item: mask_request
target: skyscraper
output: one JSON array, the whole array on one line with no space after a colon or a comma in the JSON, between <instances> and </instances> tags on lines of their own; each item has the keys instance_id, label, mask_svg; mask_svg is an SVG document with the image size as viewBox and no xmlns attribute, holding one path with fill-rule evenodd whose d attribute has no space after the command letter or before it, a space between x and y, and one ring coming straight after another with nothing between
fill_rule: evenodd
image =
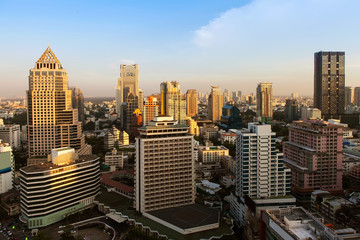
<instances>
[{"instance_id":1,"label":"skyscraper","mask_svg":"<svg viewBox=\"0 0 360 240\"><path fill-rule=\"evenodd\" d=\"M180 88L179 82L174 81L170 82L169 81L161 83L160 87L161 101L161 114L163 115L172 116L174 120L178 121L179 124L186 124L186 100L185 96L181 93Z\"/></svg>"},{"instance_id":2,"label":"skyscraper","mask_svg":"<svg viewBox=\"0 0 360 240\"><path fill-rule=\"evenodd\" d=\"M71 97L71 91L68 87L68 77L66 72L52 50L48 47L36 63L34 68L30 69L29 82L29 90L27 91L28 107L28 153L29 155L28 164L32 164L47 161L46 156L51 153L52 149L63 147L70 147L75 148L80 155L85 154L91 154L91 146L85 144L84 136L81 133L81 124L78 120L78 111L72 108Z\"/></svg>"},{"instance_id":3,"label":"skyscraper","mask_svg":"<svg viewBox=\"0 0 360 240\"><path fill-rule=\"evenodd\" d=\"M360 106L360 87L355 87L354 92L354 105L359 106Z\"/></svg>"},{"instance_id":4,"label":"skyscraper","mask_svg":"<svg viewBox=\"0 0 360 240\"><path fill-rule=\"evenodd\" d=\"M258 84L257 91L257 97L256 95L257 101L257 116L263 121L267 122L269 120L267 119L272 119L273 115L272 101L273 95L272 83L266 82L262 82Z\"/></svg>"},{"instance_id":5,"label":"skyscraper","mask_svg":"<svg viewBox=\"0 0 360 240\"><path fill-rule=\"evenodd\" d=\"M211 92L209 96L208 103L208 118L214 122L222 120L221 119L222 109L224 101L223 95L221 92L220 88L217 86L212 86Z\"/></svg>"},{"instance_id":6,"label":"skyscraper","mask_svg":"<svg viewBox=\"0 0 360 240\"><path fill-rule=\"evenodd\" d=\"M353 88L348 86L346 87L345 88L345 109L346 109L348 105L353 103Z\"/></svg>"},{"instance_id":7,"label":"skyscraper","mask_svg":"<svg viewBox=\"0 0 360 240\"><path fill-rule=\"evenodd\" d=\"M324 52L320 51L320 52L315 53L314 58L314 103L314 107L320 109L323 115L335 115L344 114L345 110L345 52Z\"/></svg>"},{"instance_id":8,"label":"skyscraper","mask_svg":"<svg viewBox=\"0 0 360 240\"><path fill-rule=\"evenodd\" d=\"M82 92L80 88L76 87L70 87L70 89L72 92L72 106L73 108L78 110L78 120L83 123L85 119L84 108L84 97Z\"/></svg>"},{"instance_id":9,"label":"skyscraper","mask_svg":"<svg viewBox=\"0 0 360 240\"><path fill-rule=\"evenodd\" d=\"M121 64L120 67L120 76L118 79L118 84L116 87L116 110L119 115L121 115L121 107L122 103L126 102L127 97L131 94L135 97L139 97L139 93L138 78L139 68L138 64L131 65L127 65ZM137 103L136 107L133 111L137 108L142 104ZM142 98L139 100L143 101Z\"/></svg>"},{"instance_id":10,"label":"skyscraper","mask_svg":"<svg viewBox=\"0 0 360 240\"><path fill-rule=\"evenodd\" d=\"M188 126L179 125L170 116L159 116L145 126L139 128L140 136L136 138L136 158L135 167L136 171L135 188L135 206L136 210L142 213L160 209L186 205L193 204L195 200L194 162L192 153L193 149L193 137L188 132Z\"/></svg>"},{"instance_id":11,"label":"skyscraper","mask_svg":"<svg viewBox=\"0 0 360 240\"><path fill-rule=\"evenodd\" d=\"M292 121L297 120L299 119L299 115L298 102L296 99L286 99L285 110L285 118L286 120L291 122Z\"/></svg>"},{"instance_id":12,"label":"skyscraper","mask_svg":"<svg viewBox=\"0 0 360 240\"><path fill-rule=\"evenodd\" d=\"M325 190L334 193L342 193L342 145L343 133L342 126L330 124L322 120L309 119L309 120L297 121L292 123L289 128L289 141L284 143L283 148L285 163L292 169L292 178L291 193L297 198L297 202L304 205L309 205L311 194L315 189Z\"/></svg>"},{"instance_id":13,"label":"skyscraper","mask_svg":"<svg viewBox=\"0 0 360 240\"><path fill-rule=\"evenodd\" d=\"M197 91L194 89L189 89L186 94L186 112L187 116L194 117L198 114L198 98Z\"/></svg>"},{"instance_id":14,"label":"skyscraper","mask_svg":"<svg viewBox=\"0 0 360 240\"><path fill-rule=\"evenodd\" d=\"M130 134L131 134L131 129L132 117L133 113L137 108L138 110L138 97L133 94L134 93L129 93L126 98L125 100L126 101L122 103L121 108L121 114L120 118L121 122L121 127Z\"/></svg>"},{"instance_id":15,"label":"skyscraper","mask_svg":"<svg viewBox=\"0 0 360 240\"><path fill-rule=\"evenodd\" d=\"M157 98L150 96L144 101L143 110L143 126L146 126L150 121L154 119L154 117L158 116L158 111Z\"/></svg>"}]
</instances>

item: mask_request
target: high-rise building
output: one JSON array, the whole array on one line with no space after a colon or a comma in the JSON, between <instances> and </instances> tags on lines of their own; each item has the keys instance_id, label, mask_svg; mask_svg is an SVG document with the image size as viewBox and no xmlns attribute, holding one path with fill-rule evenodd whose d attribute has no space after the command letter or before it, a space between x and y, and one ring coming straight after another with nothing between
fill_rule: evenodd
<instances>
[{"instance_id":1,"label":"high-rise building","mask_svg":"<svg viewBox=\"0 0 360 240\"><path fill-rule=\"evenodd\" d=\"M196 121L192 118L188 116L186 118L187 122L187 126L189 126L189 133L193 135L198 136L200 135L200 131Z\"/></svg>"},{"instance_id":2,"label":"high-rise building","mask_svg":"<svg viewBox=\"0 0 360 240\"><path fill-rule=\"evenodd\" d=\"M325 190L334 193L342 193L342 155L343 133L342 126L330 124L322 120L311 119L311 120L296 121L291 124L289 128L289 141L285 142L283 146L284 158L287 165L292 171L292 177L291 192L296 197L299 204L305 205L309 205L311 194L315 189Z\"/></svg>"},{"instance_id":3,"label":"high-rise building","mask_svg":"<svg viewBox=\"0 0 360 240\"><path fill-rule=\"evenodd\" d=\"M127 132L131 134L131 126L133 113L137 108L138 110L138 97L133 94L134 93L129 93L126 98L126 101L122 103L121 110L121 118L120 116L121 122L121 128L126 130Z\"/></svg>"},{"instance_id":4,"label":"high-rise building","mask_svg":"<svg viewBox=\"0 0 360 240\"><path fill-rule=\"evenodd\" d=\"M118 79L118 84L116 87L116 110L118 114L121 113L121 106L123 102L126 102L126 99L131 92L134 97L139 97L139 93L138 78L139 68L138 64L131 65L127 65L121 64L120 67L120 76ZM138 103L136 109L139 105L143 105ZM142 97L140 100L142 101Z\"/></svg>"},{"instance_id":5,"label":"high-rise building","mask_svg":"<svg viewBox=\"0 0 360 240\"><path fill-rule=\"evenodd\" d=\"M13 176L15 168L15 163L13 157L12 150L11 146L7 143L3 142L0 139L0 194L4 193L13 188Z\"/></svg>"},{"instance_id":6,"label":"high-rise building","mask_svg":"<svg viewBox=\"0 0 360 240\"><path fill-rule=\"evenodd\" d=\"M158 107L157 100L158 99L151 96L146 99L145 99L143 107L143 126L146 126L150 121L154 119L154 117L158 116Z\"/></svg>"},{"instance_id":7,"label":"high-rise building","mask_svg":"<svg viewBox=\"0 0 360 240\"><path fill-rule=\"evenodd\" d=\"M83 123L85 121L84 104L84 97L82 92L80 88L78 87L70 87L72 100L72 106L73 108L78 110L78 120Z\"/></svg>"},{"instance_id":8,"label":"high-rise building","mask_svg":"<svg viewBox=\"0 0 360 240\"><path fill-rule=\"evenodd\" d=\"M208 118L214 122L222 120L221 119L222 109L224 101L223 94L221 93L221 89L217 86L212 86L211 92L209 96L208 105Z\"/></svg>"},{"instance_id":9,"label":"high-rise building","mask_svg":"<svg viewBox=\"0 0 360 240\"><path fill-rule=\"evenodd\" d=\"M68 87L68 77L66 72L52 50L48 47L36 63L34 68L30 69L29 82L29 90L27 91L28 107L28 155L29 153L28 165L46 161L46 156L51 153L52 149L63 147L70 147L75 148L80 155L85 154L91 154L91 146L85 144L84 136L81 133L81 124L78 120L78 111L72 108L71 97L71 91Z\"/></svg>"},{"instance_id":10,"label":"high-rise building","mask_svg":"<svg viewBox=\"0 0 360 240\"><path fill-rule=\"evenodd\" d=\"M345 109L346 109L348 105L353 103L353 88L348 86L346 86L345 89Z\"/></svg>"},{"instance_id":11,"label":"high-rise building","mask_svg":"<svg viewBox=\"0 0 360 240\"><path fill-rule=\"evenodd\" d=\"M295 99L286 99L285 110L285 118L286 120L292 122L290 121L298 120L299 118L298 101Z\"/></svg>"},{"instance_id":12,"label":"high-rise building","mask_svg":"<svg viewBox=\"0 0 360 240\"><path fill-rule=\"evenodd\" d=\"M240 196L246 195L252 198L267 198L275 196L283 196L291 194L290 193L291 170L284 166L283 155L284 154L275 149L276 141L275 142L276 133L271 131L271 125L266 125L255 123L249 123L248 128L237 132L238 133L236 146L237 150L236 165L237 163L236 182L236 193Z\"/></svg>"},{"instance_id":13,"label":"high-rise building","mask_svg":"<svg viewBox=\"0 0 360 240\"><path fill-rule=\"evenodd\" d=\"M21 213L20 220L28 225L26 226L31 229L47 226L63 219L67 216L76 212L82 211L92 205L94 200L100 189L100 176L99 157L91 155L81 156L75 153L75 150L71 148L61 148L52 150L52 153L48 156L49 162L41 164L24 167L20 169L20 180L21 184L20 189L21 200L20 201Z\"/></svg>"},{"instance_id":14,"label":"high-rise building","mask_svg":"<svg viewBox=\"0 0 360 240\"><path fill-rule=\"evenodd\" d=\"M194 117L198 114L198 98L197 91L194 89L189 89L186 94L186 112L187 116Z\"/></svg>"},{"instance_id":15,"label":"high-rise building","mask_svg":"<svg viewBox=\"0 0 360 240\"><path fill-rule=\"evenodd\" d=\"M195 188L193 150L193 137L188 132L188 126L179 125L170 116L159 116L145 126L139 128L140 136L136 138L135 187L135 209L141 213L155 210L192 204L195 202Z\"/></svg>"},{"instance_id":16,"label":"high-rise building","mask_svg":"<svg viewBox=\"0 0 360 240\"><path fill-rule=\"evenodd\" d=\"M360 106L360 87L355 87L354 92L354 105L359 106Z\"/></svg>"},{"instance_id":17,"label":"high-rise building","mask_svg":"<svg viewBox=\"0 0 360 240\"><path fill-rule=\"evenodd\" d=\"M9 143L12 148L15 149L19 148L21 145L21 136L20 125L4 125L1 121L0 123L0 139L4 142Z\"/></svg>"},{"instance_id":18,"label":"high-rise building","mask_svg":"<svg viewBox=\"0 0 360 240\"><path fill-rule=\"evenodd\" d=\"M272 102L273 94L272 83L266 82L262 82L258 84L257 89L257 94L256 98L257 104L257 116L262 119L260 120L266 122L273 117L273 107Z\"/></svg>"},{"instance_id":19,"label":"high-rise building","mask_svg":"<svg viewBox=\"0 0 360 240\"><path fill-rule=\"evenodd\" d=\"M234 129L242 129L243 127L242 119L240 115L240 111L237 106L232 105L228 104L223 106L222 111L220 128L225 130Z\"/></svg>"},{"instance_id":20,"label":"high-rise building","mask_svg":"<svg viewBox=\"0 0 360 240\"><path fill-rule=\"evenodd\" d=\"M138 127L139 129L142 125L143 127L143 118L142 113L140 109L136 109L133 113L132 117L131 128L131 135L135 137L139 135Z\"/></svg>"},{"instance_id":21,"label":"high-rise building","mask_svg":"<svg viewBox=\"0 0 360 240\"><path fill-rule=\"evenodd\" d=\"M344 114L345 110L345 52L324 52L320 51L320 52L315 53L314 58L315 62L314 77L314 107L320 109L323 115L335 115Z\"/></svg>"},{"instance_id":22,"label":"high-rise building","mask_svg":"<svg viewBox=\"0 0 360 240\"><path fill-rule=\"evenodd\" d=\"M178 82L174 81L170 82L169 81L161 83L160 87L161 97L161 115L163 115L172 116L174 120L178 121L179 124L186 124L186 100L185 96L181 93L180 88L180 86Z\"/></svg>"},{"instance_id":23,"label":"high-rise building","mask_svg":"<svg viewBox=\"0 0 360 240\"><path fill-rule=\"evenodd\" d=\"M280 153L276 148L276 133L271 131L271 125L267 125L256 123L249 123L248 128L237 132L236 151L235 194L238 198L233 198L232 205L232 214L237 221L243 224L246 210L248 208L259 217L260 210L270 208L282 207L295 204L295 198L290 197L291 170L284 165L283 153Z\"/></svg>"}]
</instances>

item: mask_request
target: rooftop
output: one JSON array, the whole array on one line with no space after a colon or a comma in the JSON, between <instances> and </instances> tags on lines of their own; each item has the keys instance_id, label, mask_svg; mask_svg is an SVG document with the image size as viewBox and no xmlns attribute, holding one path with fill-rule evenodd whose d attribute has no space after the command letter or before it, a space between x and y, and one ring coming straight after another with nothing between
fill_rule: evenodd
<instances>
[{"instance_id":1,"label":"rooftop","mask_svg":"<svg viewBox=\"0 0 360 240\"><path fill-rule=\"evenodd\" d=\"M171 229L140 214L131 208L132 204L132 200L113 192L108 192L106 188L101 187L101 193L94 199L101 203L129 217L129 218L141 223L145 226L148 226L151 230L160 232L160 234L167 235L169 239L184 240L190 240L209 239L214 236L219 236L229 234L231 236L232 232L231 228L222 221L220 221L220 227L216 229L201 232L187 235L183 235Z\"/></svg>"},{"instance_id":2,"label":"rooftop","mask_svg":"<svg viewBox=\"0 0 360 240\"><path fill-rule=\"evenodd\" d=\"M152 215L180 228L185 229L193 228L217 223L219 220L219 211L215 210L216 209L211 209L203 205L194 203L190 205L170 208L162 209L148 212L148 214Z\"/></svg>"},{"instance_id":3,"label":"rooftop","mask_svg":"<svg viewBox=\"0 0 360 240\"><path fill-rule=\"evenodd\" d=\"M43 163L34 165L27 166L20 169L20 171L31 173L29 172L37 172L48 171L56 169L62 168L76 164L89 161L92 161L99 158L98 156L92 155L80 155L78 159L73 162L70 163L65 165L56 165L50 162Z\"/></svg>"}]
</instances>

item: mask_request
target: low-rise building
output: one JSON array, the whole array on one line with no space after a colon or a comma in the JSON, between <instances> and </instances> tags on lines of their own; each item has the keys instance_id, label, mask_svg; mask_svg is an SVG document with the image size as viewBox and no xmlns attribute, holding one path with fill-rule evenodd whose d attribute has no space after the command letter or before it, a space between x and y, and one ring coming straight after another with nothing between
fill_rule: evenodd
<instances>
[{"instance_id":1,"label":"low-rise building","mask_svg":"<svg viewBox=\"0 0 360 240\"><path fill-rule=\"evenodd\" d=\"M317 190L312 193L311 198L311 210L315 212L316 211L317 212L328 219L334 222L335 220L335 215L336 211L340 209L344 205L351 205L353 204L349 201L345 199L338 196L332 196L329 192L320 190Z\"/></svg>"},{"instance_id":2,"label":"low-rise building","mask_svg":"<svg viewBox=\"0 0 360 240\"><path fill-rule=\"evenodd\" d=\"M223 146L212 146L208 147L202 146L199 149L199 158L202 163L208 163L221 162L221 159L224 157L229 155L229 149Z\"/></svg>"},{"instance_id":3,"label":"low-rise building","mask_svg":"<svg viewBox=\"0 0 360 240\"><path fill-rule=\"evenodd\" d=\"M118 151L114 148L111 152L107 152L105 155L105 165L110 166L115 166L122 169L124 164L124 159L123 161L124 156L124 152L122 151Z\"/></svg>"},{"instance_id":4,"label":"low-rise building","mask_svg":"<svg viewBox=\"0 0 360 240\"><path fill-rule=\"evenodd\" d=\"M265 210L263 213L261 219L262 223L262 227L260 230L260 235L264 236L264 239L292 240L307 239L314 239L331 240L335 239L339 240L348 239L356 240L360 239L360 234L351 228L339 229L334 229L327 226L322 217L315 214L310 213L301 207L292 207L294 208Z\"/></svg>"}]
</instances>

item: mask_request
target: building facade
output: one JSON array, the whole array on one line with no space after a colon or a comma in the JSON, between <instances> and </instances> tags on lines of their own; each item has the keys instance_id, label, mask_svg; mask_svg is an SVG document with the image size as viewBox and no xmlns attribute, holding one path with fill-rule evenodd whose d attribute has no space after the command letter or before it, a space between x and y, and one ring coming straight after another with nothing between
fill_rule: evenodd
<instances>
[{"instance_id":1,"label":"building facade","mask_svg":"<svg viewBox=\"0 0 360 240\"><path fill-rule=\"evenodd\" d=\"M63 219L67 216L76 212L81 211L92 205L93 202L100 189L99 157L90 155L79 156L72 148L61 148L54 149L49 157L50 162L25 167L20 169L20 194L21 198L20 202L21 212L20 220L28 225L26 226L31 229L47 226Z\"/></svg>"},{"instance_id":2,"label":"building facade","mask_svg":"<svg viewBox=\"0 0 360 240\"><path fill-rule=\"evenodd\" d=\"M360 106L360 87L355 87L354 92L354 105L356 106Z\"/></svg>"},{"instance_id":3,"label":"building facade","mask_svg":"<svg viewBox=\"0 0 360 240\"><path fill-rule=\"evenodd\" d=\"M199 149L199 158L202 163L213 163L215 162L220 163L222 158L229 155L229 149L223 146L212 146L208 147L204 146L200 146Z\"/></svg>"},{"instance_id":4,"label":"building facade","mask_svg":"<svg viewBox=\"0 0 360 240\"><path fill-rule=\"evenodd\" d=\"M154 119L154 117L158 116L158 105L157 100L158 99L151 96L146 99L145 99L143 107L143 126L146 126L150 121Z\"/></svg>"},{"instance_id":5,"label":"building facade","mask_svg":"<svg viewBox=\"0 0 360 240\"><path fill-rule=\"evenodd\" d=\"M314 58L315 66L314 73L314 107L320 109L323 115L335 115L344 114L345 110L345 52L321 52L323 51L315 53Z\"/></svg>"},{"instance_id":6,"label":"building facade","mask_svg":"<svg viewBox=\"0 0 360 240\"><path fill-rule=\"evenodd\" d=\"M240 115L240 111L238 107L236 106L227 104L223 106L222 111L220 128L226 130L226 131L232 129L242 129L243 127L242 119Z\"/></svg>"},{"instance_id":7,"label":"building facade","mask_svg":"<svg viewBox=\"0 0 360 240\"><path fill-rule=\"evenodd\" d=\"M124 159L123 161L124 156L124 152L122 151L118 151L115 149L114 148L111 152L107 152L105 155L105 165L109 166L115 166L122 169L124 165Z\"/></svg>"},{"instance_id":8,"label":"building facade","mask_svg":"<svg viewBox=\"0 0 360 240\"><path fill-rule=\"evenodd\" d=\"M0 194L2 194L8 191L13 188L13 180L15 167L15 163L13 157L12 150L11 146L7 143L2 143L0 139Z\"/></svg>"},{"instance_id":9,"label":"building facade","mask_svg":"<svg viewBox=\"0 0 360 240\"><path fill-rule=\"evenodd\" d=\"M347 109L347 106L353 103L353 88L348 86L346 86L345 89L345 109Z\"/></svg>"},{"instance_id":10,"label":"building facade","mask_svg":"<svg viewBox=\"0 0 360 240\"><path fill-rule=\"evenodd\" d=\"M328 191L334 194L342 193L342 155L343 133L342 126L330 124L322 120L311 119L311 120L296 121L291 124L289 128L289 140L283 144L283 149L285 161L287 165L292 171L291 193L297 198L297 202L307 207L310 203L311 192L317 189Z\"/></svg>"},{"instance_id":11,"label":"building facade","mask_svg":"<svg viewBox=\"0 0 360 240\"><path fill-rule=\"evenodd\" d=\"M214 122L222 120L221 119L222 109L224 101L223 96L222 92L221 94L221 89L217 86L212 86L211 92L209 96L208 103L208 118Z\"/></svg>"},{"instance_id":12,"label":"building facade","mask_svg":"<svg viewBox=\"0 0 360 240\"><path fill-rule=\"evenodd\" d=\"M21 145L21 136L20 125L5 125L0 123L0 139L4 142L9 143L12 148L15 149L19 148Z\"/></svg>"},{"instance_id":13,"label":"building facade","mask_svg":"<svg viewBox=\"0 0 360 240\"><path fill-rule=\"evenodd\" d=\"M120 76L118 79L118 83L116 87L116 111L118 114L121 113L121 106L123 102L126 102L126 99L130 93L135 97L139 97L139 87L138 82L139 68L138 64L131 65L127 65L121 64L120 67ZM136 108L137 108L139 104L138 104ZM142 97L141 100L142 102Z\"/></svg>"},{"instance_id":14,"label":"building facade","mask_svg":"<svg viewBox=\"0 0 360 240\"><path fill-rule=\"evenodd\" d=\"M63 147L70 147L74 148L81 154L91 154L91 146L85 144L85 139L81 132L81 124L78 120L78 111L72 108L71 97L71 91L68 87L68 77L66 72L52 51L49 46L36 63L34 68L30 69L29 82L29 90L27 91L28 109L27 115L28 131L28 156L29 154L28 164L33 164L42 158L46 160L46 156L51 153L52 149Z\"/></svg>"},{"instance_id":15,"label":"building facade","mask_svg":"<svg viewBox=\"0 0 360 240\"><path fill-rule=\"evenodd\" d=\"M257 89L257 96L256 94L257 102L257 116L262 119L260 120L266 122L268 118L269 119L272 119L273 115L273 103L272 105L273 97L273 92L272 83L266 82L262 82L258 84Z\"/></svg>"},{"instance_id":16,"label":"building facade","mask_svg":"<svg viewBox=\"0 0 360 240\"><path fill-rule=\"evenodd\" d=\"M78 110L78 120L83 123L84 123L85 119L84 104L84 97L82 92L80 88L78 87L70 87L72 100L72 108Z\"/></svg>"},{"instance_id":17,"label":"building facade","mask_svg":"<svg viewBox=\"0 0 360 240\"><path fill-rule=\"evenodd\" d=\"M181 124L185 125L186 123L186 97L182 94L180 90L180 86L179 82L174 81L170 82L169 81L161 83L160 87L161 97L161 115L163 115L172 116L174 120L178 121L180 125Z\"/></svg>"},{"instance_id":18,"label":"building facade","mask_svg":"<svg viewBox=\"0 0 360 240\"><path fill-rule=\"evenodd\" d=\"M198 95L196 90L194 89L189 89L186 93L186 115L191 117L195 117L198 113Z\"/></svg>"},{"instance_id":19,"label":"building facade","mask_svg":"<svg viewBox=\"0 0 360 240\"><path fill-rule=\"evenodd\" d=\"M185 125L179 125L172 117L164 116L154 118L147 126L140 128L140 136L136 138L136 158L135 167L136 171L135 188L135 209L141 213L155 210L192 204L195 202L195 188L194 171L193 146L193 137L188 134L188 127Z\"/></svg>"},{"instance_id":20,"label":"building facade","mask_svg":"<svg viewBox=\"0 0 360 240\"><path fill-rule=\"evenodd\" d=\"M236 153L235 185L236 187L235 196L232 196L231 205L231 213L235 220L242 225L247 221L245 217L249 211L253 212L255 217L259 217L261 210L270 208L274 208L290 206L294 206L296 200L290 194L291 174L291 170L284 165L283 153L280 153L276 148L276 134L271 131L271 125L267 125L256 123L249 123L248 128L237 132Z\"/></svg>"},{"instance_id":21,"label":"building facade","mask_svg":"<svg viewBox=\"0 0 360 240\"><path fill-rule=\"evenodd\" d=\"M299 120L298 102L296 99L286 99L285 112L285 119L290 122L295 120Z\"/></svg>"}]
</instances>

